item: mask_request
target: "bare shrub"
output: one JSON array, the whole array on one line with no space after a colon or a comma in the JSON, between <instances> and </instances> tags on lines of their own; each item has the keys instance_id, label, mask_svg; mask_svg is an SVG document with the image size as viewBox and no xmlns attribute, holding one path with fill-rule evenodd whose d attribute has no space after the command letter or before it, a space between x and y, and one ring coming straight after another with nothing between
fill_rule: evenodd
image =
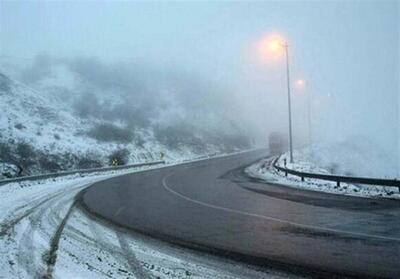
<instances>
[{"instance_id":1,"label":"bare shrub","mask_svg":"<svg viewBox=\"0 0 400 279\"><path fill-rule=\"evenodd\" d=\"M41 169L46 171L47 172L57 172L61 170L62 170L62 166L57 162L60 162L61 161L59 157L60 156L52 155L48 155L41 153L43 154L40 154L38 161Z\"/></svg>"},{"instance_id":2,"label":"bare shrub","mask_svg":"<svg viewBox=\"0 0 400 279\"><path fill-rule=\"evenodd\" d=\"M0 73L0 91L9 92L11 89L11 83L10 79L6 76Z\"/></svg>"},{"instance_id":3,"label":"bare shrub","mask_svg":"<svg viewBox=\"0 0 400 279\"><path fill-rule=\"evenodd\" d=\"M16 157L15 160L21 164L24 169L34 165L38 155L33 146L28 143L22 142L18 143L17 144L15 153Z\"/></svg>"},{"instance_id":4,"label":"bare shrub","mask_svg":"<svg viewBox=\"0 0 400 279\"><path fill-rule=\"evenodd\" d=\"M99 141L106 142L111 142L128 143L132 141L133 139L133 134L130 129L126 128L121 128L115 125L108 123L104 123L102 124L98 124L87 133L88 135L89 136Z\"/></svg>"},{"instance_id":5,"label":"bare shrub","mask_svg":"<svg viewBox=\"0 0 400 279\"><path fill-rule=\"evenodd\" d=\"M112 164L113 160L116 160L117 165L124 165L128 164L129 160L129 157L130 153L128 149L124 148L123 148L113 152L109 157L109 161L110 165Z\"/></svg>"},{"instance_id":6,"label":"bare shrub","mask_svg":"<svg viewBox=\"0 0 400 279\"><path fill-rule=\"evenodd\" d=\"M23 125L24 124L19 123L14 126L14 127L19 130L25 129L27 127Z\"/></svg>"},{"instance_id":7,"label":"bare shrub","mask_svg":"<svg viewBox=\"0 0 400 279\"><path fill-rule=\"evenodd\" d=\"M102 167L102 165L100 161L92 158L87 155L78 160L77 166L79 169L83 169L98 168Z\"/></svg>"}]
</instances>

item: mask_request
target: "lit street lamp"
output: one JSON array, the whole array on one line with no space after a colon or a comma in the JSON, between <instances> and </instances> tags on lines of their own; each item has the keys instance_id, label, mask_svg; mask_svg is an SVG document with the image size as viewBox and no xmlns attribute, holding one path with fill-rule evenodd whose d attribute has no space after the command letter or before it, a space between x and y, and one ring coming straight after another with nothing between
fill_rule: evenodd
<instances>
[{"instance_id":1,"label":"lit street lamp","mask_svg":"<svg viewBox=\"0 0 400 279\"><path fill-rule=\"evenodd\" d=\"M290 163L293 163L293 148L292 129L292 122L291 103L290 83L289 63L288 43L284 41L283 45L285 49L286 59L286 70L287 84L288 102L289 122L289 138L290 158Z\"/></svg>"},{"instance_id":2,"label":"lit street lamp","mask_svg":"<svg viewBox=\"0 0 400 279\"><path fill-rule=\"evenodd\" d=\"M286 71L287 87L288 105L289 127L289 145L290 159L290 163L293 163L293 146L292 127L292 123L291 100L290 79L289 62L289 58L288 43L280 37L273 36L262 41L260 45L260 51L263 56L268 56L269 53L271 57L278 55L282 53L282 48L284 48L286 59Z\"/></svg>"}]
</instances>

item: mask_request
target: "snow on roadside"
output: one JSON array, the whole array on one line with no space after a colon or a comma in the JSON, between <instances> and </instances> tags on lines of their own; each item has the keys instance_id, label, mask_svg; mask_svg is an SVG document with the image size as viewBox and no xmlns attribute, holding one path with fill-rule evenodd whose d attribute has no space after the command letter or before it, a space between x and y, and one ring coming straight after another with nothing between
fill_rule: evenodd
<instances>
[{"instance_id":1,"label":"snow on roadside","mask_svg":"<svg viewBox=\"0 0 400 279\"><path fill-rule=\"evenodd\" d=\"M0 278L33 278L47 276L53 278L207 278L225 279L232 278L265 278L266 274L271 278L293 278L294 276L275 270L266 270L233 261L178 247L135 233L122 230L91 218L78 207L73 207L70 215L62 232L57 251L54 265L49 269L48 259L51 242L60 225L66 217L78 192L97 181L118 175L156 167L150 166L124 170L119 170L81 175L73 175L31 182L27 181L11 183L0 186L1 203L0 208Z\"/></svg>"},{"instance_id":2,"label":"snow on roadside","mask_svg":"<svg viewBox=\"0 0 400 279\"><path fill-rule=\"evenodd\" d=\"M316 179L306 178L302 182L300 177L288 174L287 178L284 173L276 170L273 166L273 161L276 157L272 158L264 159L246 168L246 173L251 176L265 181L271 183L296 188L314 191L319 191L328 193L354 196L371 198L378 197L400 199L399 189L396 187L385 187L369 185L356 185L344 183L340 183L340 186L337 186L336 182L325 181ZM288 154L285 154L280 157L277 164L283 167L285 158L287 163L286 168L293 169L300 171L325 174L331 174L328 170L323 168L312 166L304 160L297 159L295 164L289 164Z\"/></svg>"},{"instance_id":3,"label":"snow on roadside","mask_svg":"<svg viewBox=\"0 0 400 279\"><path fill-rule=\"evenodd\" d=\"M100 222L95 222L80 210L76 210L71 217L63 233L64 237L61 240L57 260L53 274L55 278L70 278L72 274L77 278L157 278L168 279L172 278L191 279L203 278L214 279L247 278L258 279L265 278L265 273L262 269L198 252L194 252L189 249L182 248L130 231L121 230ZM268 278L294 278L282 272L268 269Z\"/></svg>"},{"instance_id":4,"label":"snow on roadside","mask_svg":"<svg viewBox=\"0 0 400 279\"><path fill-rule=\"evenodd\" d=\"M97 181L109 178L113 176L154 167L150 166L140 167L140 168L99 172L82 175L78 174L36 181L27 181L10 183L0 186L0 194L1 198L0 211L0 278L11 278L20 277L24 278L37 277L38 274L46 274L46 266L44 258L47 256L50 241L67 213L74 200L75 195L81 190Z\"/></svg>"}]
</instances>

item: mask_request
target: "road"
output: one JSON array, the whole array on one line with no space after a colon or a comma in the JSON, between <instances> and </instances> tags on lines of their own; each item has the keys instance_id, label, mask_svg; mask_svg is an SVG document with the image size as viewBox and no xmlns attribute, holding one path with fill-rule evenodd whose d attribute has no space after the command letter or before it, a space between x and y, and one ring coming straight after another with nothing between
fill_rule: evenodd
<instances>
[{"instance_id":1,"label":"road","mask_svg":"<svg viewBox=\"0 0 400 279\"><path fill-rule=\"evenodd\" d=\"M264 266L278 267L294 273L327 277L342 275L361 277L379 277L400 278L400 202L392 200L379 200L340 196L329 194L297 190L287 187L266 184L248 177L243 173L243 168L261 157L266 156L266 151L259 151L250 152L125 175L98 182L84 190L80 198L81 205L92 214L119 226L176 244Z\"/></svg>"},{"instance_id":2,"label":"road","mask_svg":"<svg viewBox=\"0 0 400 279\"><path fill-rule=\"evenodd\" d=\"M263 279L267 271L269 277L276 279L298 278L280 270L261 269L257 266L239 264L235 261L184 248L112 225L88 215L79 205L77 198L81 196L81 191L95 182L123 174L140 171L152 167L143 167L123 170L114 170L83 175L75 175L35 181L23 181L5 184L0 187L1 202L0 207L0 278L119 278L202 279Z\"/></svg>"}]
</instances>

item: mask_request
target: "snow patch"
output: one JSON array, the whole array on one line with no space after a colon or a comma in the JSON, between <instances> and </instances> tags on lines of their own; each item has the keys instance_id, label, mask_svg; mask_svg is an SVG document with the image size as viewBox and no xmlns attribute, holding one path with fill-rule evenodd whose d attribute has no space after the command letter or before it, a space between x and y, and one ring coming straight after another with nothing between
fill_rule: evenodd
<instances>
[{"instance_id":1,"label":"snow patch","mask_svg":"<svg viewBox=\"0 0 400 279\"><path fill-rule=\"evenodd\" d=\"M340 183L340 186L333 182L309 178L305 178L305 181L301 181L300 177L288 174L287 178L284 173L276 170L273 166L273 162L276 157L271 157L273 158L264 159L246 168L246 173L253 177L258 178L270 183L296 188L314 191L319 191L328 193L346 195L370 198L376 198L376 197L400 199L399 189L396 187L387 187L368 185L356 185L344 183ZM284 161L286 158L287 164L287 168L305 172L327 174L332 174L329 170L323 168L310 165L307 161L298 159L300 158L296 156L296 163L293 164L289 163L288 154L284 154L280 158L277 163L280 166L284 167Z\"/></svg>"}]
</instances>

